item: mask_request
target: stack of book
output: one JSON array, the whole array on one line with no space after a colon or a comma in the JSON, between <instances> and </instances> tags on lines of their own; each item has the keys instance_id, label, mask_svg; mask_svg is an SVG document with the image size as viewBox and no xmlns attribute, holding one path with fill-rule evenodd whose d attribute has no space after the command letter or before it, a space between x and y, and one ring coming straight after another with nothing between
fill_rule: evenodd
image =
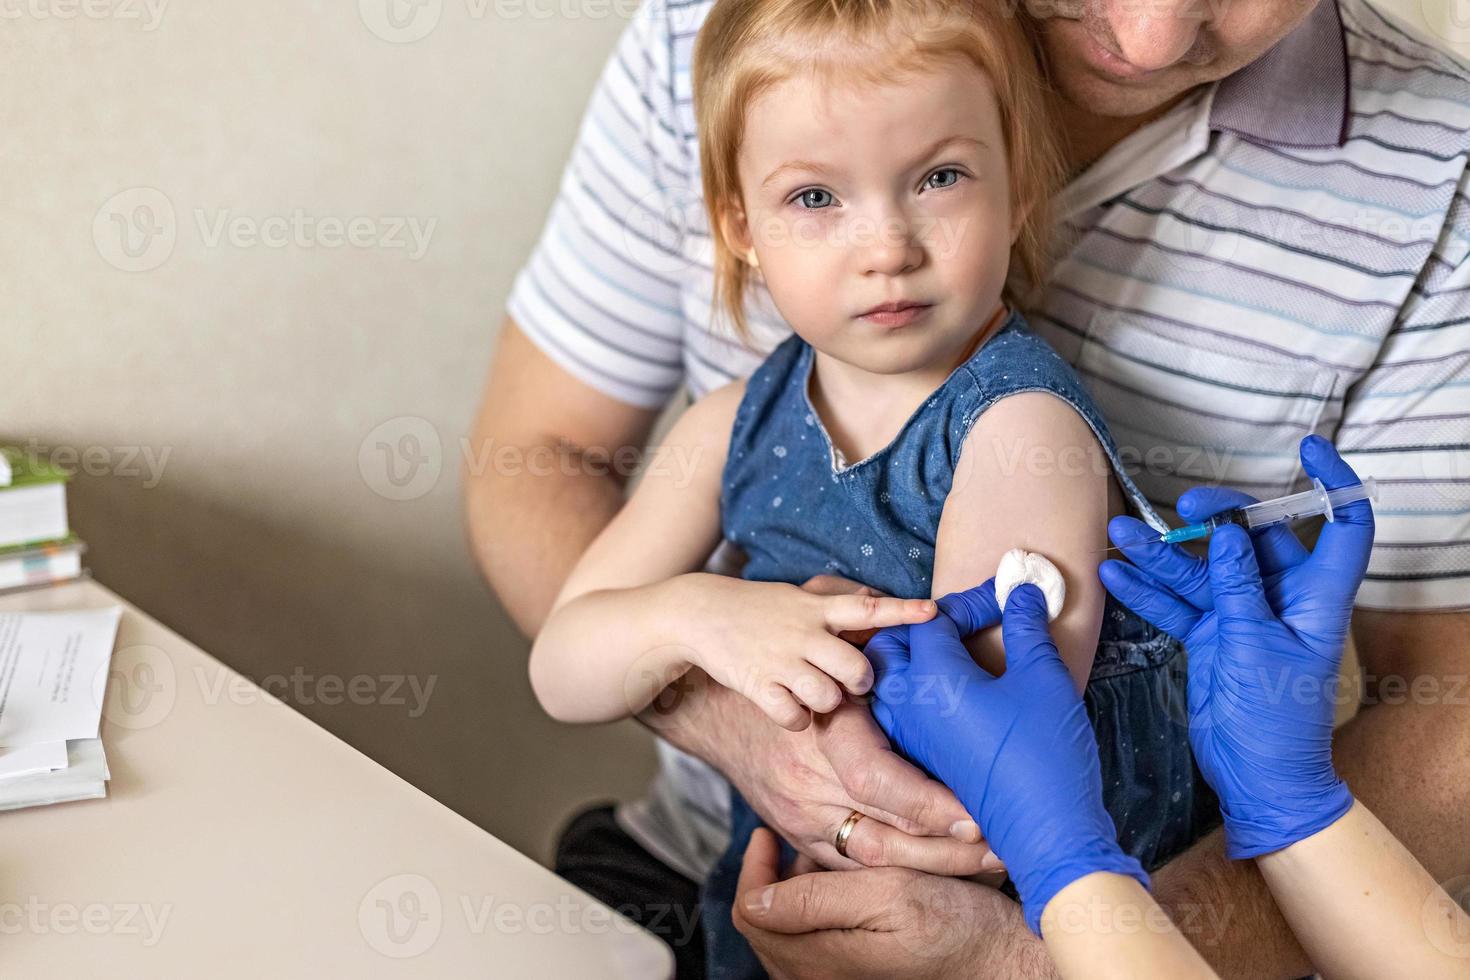
<instances>
[{"instance_id":1,"label":"stack of book","mask_svg":"<svg viewBox=\"0 0 1470 980\"><path fill-rule=\"evenodd\" d=\"M75 578L83 574L81 558L86 546L69 530L65 490L68 473L31 453L10 449L0 449L0 592L49 584Z\"/></svg>"}]
</instances>

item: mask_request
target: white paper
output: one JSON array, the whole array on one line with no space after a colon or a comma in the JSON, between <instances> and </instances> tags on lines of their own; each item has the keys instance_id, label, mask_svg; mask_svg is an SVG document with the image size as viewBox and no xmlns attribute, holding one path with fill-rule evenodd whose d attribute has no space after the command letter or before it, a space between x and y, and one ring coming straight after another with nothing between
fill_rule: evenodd
<instances>
[{"instance_id":1,"label":"white paper","mask_svg":"<svg viewBox=\"0 0 1470 980\"><path fill-rule=\"evenodd\" d=\"M0 747L13 747L97 737L110 660L122 608L107 608L58 612L0 613Z\"/></svg>"},{"instance_id":2,"label":"white paper","mask_svg":"<svg viewBox=\"0 0 1470 980\"><path fill-rule=\"evenodd\" d=\"M0 780L51 771L67 767L68 763L66 742L62 741L7 748L0 748Z\"/></svg>"},{"instance_id":3,"label":"white paper","mask_svg":"<svg viewBox=\"0 0 1470 980\"><path fill-rule=\"evenodd\" d=\"M105 797L109 775L100 738L67 742L68 764L66 768L7 780L0 780L0 811L32 806Z\"/></svg>"}]
</instances>

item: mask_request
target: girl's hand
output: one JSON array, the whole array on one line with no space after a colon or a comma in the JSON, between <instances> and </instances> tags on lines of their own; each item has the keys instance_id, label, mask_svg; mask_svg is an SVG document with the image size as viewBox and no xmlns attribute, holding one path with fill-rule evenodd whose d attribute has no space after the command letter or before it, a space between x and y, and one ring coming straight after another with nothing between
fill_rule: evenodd
<instances>
[{"instance_id":1,"label":"girl's hand","mask_svg":"<svg viewBox=\"0 0 1470 980\"><path fill-rule=\"evenodd\" d=\"M798 732L809 726L812 713L824 714L835 710L844 700L844 691L858 696L869 692L873 681L871 666L860 650L838 635L931 620L937 609L935 601L862 594L819 595L785 583L755 582L699 572L685 577L690 589L678 599L691 628L681 631L687 658L718 683L744 695L781 727Z\"/></svg>"}]
</instances>

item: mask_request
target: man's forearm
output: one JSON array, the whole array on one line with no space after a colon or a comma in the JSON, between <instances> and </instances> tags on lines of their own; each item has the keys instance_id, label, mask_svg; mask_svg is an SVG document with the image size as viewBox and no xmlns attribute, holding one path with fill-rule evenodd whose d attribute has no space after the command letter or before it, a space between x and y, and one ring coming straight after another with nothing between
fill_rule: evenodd
<instances>
[{"instance_id":1,"label":"man's forearm","mask_svg":"<svg viewBox=\"0 0 1470 980\"><path fill-rule=\"evenodd\" d=\"M472 550L480 570L519 629L529 637L534 637L548 617L554 599L582 553L621 508L624 498L622 483L606 467L554 466L533 473L529 467L514 475L499 475L490 468L480 474L466 473L466 516ZM556 460L577 456L575 451L544 446L545 455Z\"/></svg>"},{"instance_id":2,"label":"man's forearm","mask_svg":"<svg viewBox=\"0 0 1470 980\"><path fill-rule=\"evenodd\" d=\"M1403 691L1383 689L1373 696L1381 703L1366 708L1339 730L1335 744L1335 762L1354 793L1439 881L1470 873L1470 851L1464 844L1470 837L1470 779L1466 779L1470 758L1470 694L1465 675L1441 669L1422 673Z\"/></svg>"},{"instance_id":3,"label":"man's forearm","mask_svg":"<svg viewBox=\"0 0 1470 980\"><path fill-rule=\"evenodd\" d=\"M1312 972L1308 959L1273 900L1266 883L1253 862L1226 859L1223 832L1217 829L1152 876L1154 896L1178 927L1222 977L1299 977Z\"/></svg>"},{"instance_id":4,"label":"man's forearm","mask_svg":"<svg viewBox=\"0 0 1470 980\"><path fill-rule=\"evenodd\" d=\"M755 736L777 727L759 708L746 698L714 681L698 667L689 670L676 682L664 690L637 718L642 724L677 748L699 758L723 772L727 771L728 760L748 752Z\"/></svg>"},{"instance_id":5,"label":"man's forearm","mask_svg":"<svg viewBox=\"0 0 1470 980\"><path fill-rule=\"evenodd\" d=\"M1367 708L1337 732L1335 762L1354 792L1440 881L1470 871L1470 854L1462 845L1470 831L1470 786L1462 776L1466 759L1470 757L1470 709L1442 698L1438 704L1380 704ZM1218 830L1154 875L1155 896L1221 976L1300 976L1311 971L1309 961L1286 924L1254 862L1231 862L1224 857L1223 836Z\"/></svg>"}]
</instances>

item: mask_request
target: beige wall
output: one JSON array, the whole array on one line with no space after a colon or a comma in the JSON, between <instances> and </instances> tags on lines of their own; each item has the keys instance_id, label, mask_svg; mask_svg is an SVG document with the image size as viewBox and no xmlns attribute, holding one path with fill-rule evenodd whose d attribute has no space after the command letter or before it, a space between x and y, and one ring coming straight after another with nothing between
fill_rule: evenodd
<instances>
[{"instance_id":1,"label":"beige wall","mask_svg":"<svg viewBox=\"0 0 1470 980\"><path fill-rule=\"evenodd\" d=\"M310 717L514 845L544 860L557 822L589 796L636 792L652 770L648 739L631 723L593 731L561 728L539 717L524 675L525 646L481 584L465 551L458 499L458 457L509 286L549 207L583 104L632 0L423 0L420 20L398 29L381 17L387 0L191 0L0 0L0 62L7 69L0 130L5 192L0 214L0 440L89 450L73 487L74 524L89 542L97 578L252 677L406 675L434 685L423 714L409 718L411 704L325 705L309 687L295 702ZM400 479L411 475L401 451L427 458L403 487L395 485L378 443L391 447ZM337 245L342 225L359 217L365 245ZM408 219L428 238L423 249L394 227ZM134 223L129 252L114 221L128 215ZM1449 25L1449 4L1430 3L1434 17Z\"/></svg>"}]
</instances>

